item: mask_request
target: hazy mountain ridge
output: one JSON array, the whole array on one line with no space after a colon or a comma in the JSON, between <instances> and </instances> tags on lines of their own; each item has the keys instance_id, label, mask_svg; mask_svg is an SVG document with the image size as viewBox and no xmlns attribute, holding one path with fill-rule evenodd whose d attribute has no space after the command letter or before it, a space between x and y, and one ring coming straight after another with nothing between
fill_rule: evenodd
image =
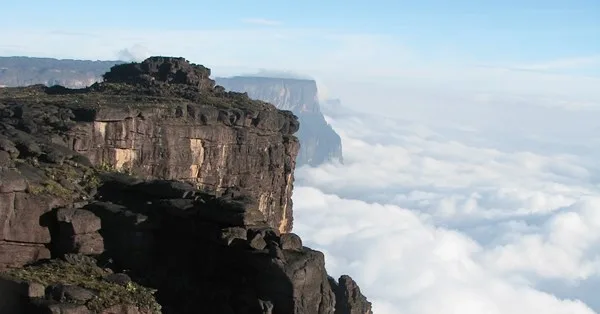
<instances>
[{"instance_id":1,"label":"hazy mountain ridge","mask_svg":"<svg viewBox=\"0 0 600 314\"><path fill-rule=\"evenodd\" d=\"M102 75L115 64L126 63L123 61L104 61L61 59L48 58L26 57L17 56L13 57L0 57L0 86L11 87L24 86L36 84L42 84L50 86L55 85L60 85L72 88L80 88L85 87L102 80Z\"/></svg>"}]
</instances>

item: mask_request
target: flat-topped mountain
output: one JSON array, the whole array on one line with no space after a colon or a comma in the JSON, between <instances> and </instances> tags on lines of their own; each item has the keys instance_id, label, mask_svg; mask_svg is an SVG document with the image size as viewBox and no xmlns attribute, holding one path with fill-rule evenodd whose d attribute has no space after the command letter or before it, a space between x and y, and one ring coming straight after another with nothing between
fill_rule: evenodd
<instances>
[{"instance_id":1,"label":"flat-topped mountain","mask_svg":"<svg viewBox=\"0 0 600 314\"><path fill-rule=\"evenodd\" d=\"M255 76L236 76L227 78L220 77L216 78L217 83L229 90L247 93L251 98L273 103L277 108L291 111L298 117L301 126L297 135L300 141L300 150L297 161L298 165L306 165L316 166L329 161L343 162L341 138L326 121L320 109L317 85L314 80Z\"/></svg>"},{"instance_id":2,"label":"flat-topped mountain","mask_svg":"<svg viewBox=\"0 0 600 314\"><path fill-rule=\"evenodd\" d=\"M269 99L271 103L275 104L279 109L288 110L296 112L316 113L320 112L318 97L318 91L316 81L308 79L285 78L258 76L235 76L231 77L217 77L216 80L219 84L233 91L247 92L250 97L261 100Z\"/></svg>"},{"instance_id":3,"label":"flat-topped mountain","mask_svg":"<svg viewBox=\"0 0 600 314\"><path fill-rule=\"evenodd\" d=\"M272 105L235 92L228 92L210 79L210 70L181 58L153 57L142 62L116 65L104 75L103 81L82 89L37 85L25 87L0 89L0 268L5 270L0 277L0 313L318 313L371 313L370 304L350 277L343 276L337 281L327 275L323 253L304 247L301 239L291 232L293 219L291 198L298 141L294 135L299 129L298 119L289 111L279 110Z\"/></svg>"}]
</instances>

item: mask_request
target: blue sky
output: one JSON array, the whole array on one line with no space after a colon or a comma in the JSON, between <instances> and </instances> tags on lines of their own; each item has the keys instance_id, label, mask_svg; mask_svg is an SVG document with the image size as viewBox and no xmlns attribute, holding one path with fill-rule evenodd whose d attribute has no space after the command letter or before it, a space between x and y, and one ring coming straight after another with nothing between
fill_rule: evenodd
<instances>
[{"instance_id":1,"label":"blue sky","mask_svg":"<svg viewBox=\"0 0 600 314\"><path fill-rule=\"evenodd\" d=\"M600 0L528 0L478 1L474 0L374 1L319 1L313 0L293 1L174 1L169 3L162 1L68 1L6 1L2 6L3 15L0 24L4 28L40 28L61 30L136 29L186 30L233 29L252 26L242 21L250 19L276 21L280 23L277 27L326 29L331 31L385 34L405 43L424 56L429 55L433 58L444 58L443 53L438 53L439 49L475 62L519 63L550 61L554 59L587 57L600 54ZM254 25L254 27L267 27L268 25Z\"/></svg>"}]
</instances>

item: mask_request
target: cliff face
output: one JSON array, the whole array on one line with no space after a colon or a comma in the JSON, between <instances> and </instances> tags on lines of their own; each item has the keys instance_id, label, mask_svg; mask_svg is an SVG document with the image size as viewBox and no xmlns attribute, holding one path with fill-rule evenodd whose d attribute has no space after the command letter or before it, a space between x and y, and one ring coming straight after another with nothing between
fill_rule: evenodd
<instances>
[{"instance_id":1,"label":"cliff face","mask_svg":"<svg viewBox=\"0 0 600 314\"><path fill-rule=\"evenodd\" d=\"M227 78L216 78L217 83L229 90L246 93L252 98L272 103L280 109L291 110L298 117L301 126L297 135L300 141L300 150L297 161L299 165L307 164L313 166L332 160L342 161L342 150L340 137L325 120L320 110L318 99L318 92L316 82L312 80L244 76L243 76Z\"/></svg>"},{"instance_id":2,"label":"cliff face","mask_svg":"<svg viewBox=\"0 0 600 314\"><path fill-rule=\"evenodd\" d=\"M122 61L102 61L80 60L61 60L50 58L8 57L0 57L0 86L12 87L42 84L49 86L58 85L74 88L83 88L102 80L102 76L112 65L123 63Z\"/></svg>"},{"instance_id":3,"label":"cliff face","mask_svg":"<svg viewBox=\"0 0 600 314\"><path fill-rule=\"evenodd\" d=\"M290 198L298 143L293 133L298 130L298 122L291 113L236 93L225 92L210 79L210 70L178 58L153 57L141 63L116 66L105 77L105 82L82 90L38 86L0 89L0 268L10 268L0 279L0 313L213 313L370 313L370 305L352 280L344 276L336 282L325 271L323 254L303 246L300 238L290 232L292 221Z\"/></svg>"},{"instance_id":4,"label":"cliff face","mask_svg":"<svg viewBox=\"0 0 600 314\"><path fill-rule=\"evenodd\" d=\"M22 89L4 89L0 95L5 103L18 103L7 107L13 117L18 116L22 129L36 136L50 137L54 143L63 145L87 157L95 165L109 165L120 171L127 171L141 176L192 181L198 184L202 189L219 194L230 187L239 187L246 191L259 202L259 207L271 225L283 232L292 230L292 207L291 197L295 160L298 150L298 140L292 135L299 128L296 119L290 112L284 112L266 104L254 104L240 95L230 99L233 106L218 98L197 101L160 94L166 91L158 89L155 95L145 95L136 90L130 91L136 96L118 96L129 92L126 85L113 85L120 82L108 72L107 83L94 86L88 93L63 93L59 90L44 91L42 87ZM207 77L211 74L206 68L197 79L200 90L214 87L214 82ZM117 67L114 73L126 72L129 76L138 73L124 66ZM39 127L48 119L55 120L60 128Z\"/></svg>"}]
</instances>

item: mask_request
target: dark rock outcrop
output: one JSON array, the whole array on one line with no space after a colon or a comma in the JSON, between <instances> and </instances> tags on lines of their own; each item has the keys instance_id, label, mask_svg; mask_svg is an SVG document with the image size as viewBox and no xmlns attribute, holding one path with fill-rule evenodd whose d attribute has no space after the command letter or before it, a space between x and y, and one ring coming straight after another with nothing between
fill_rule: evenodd
<instances>
[{"instance_id":1,"label":"dark rock outcrop","mask_svg":"<svg viewBox=\"0 0 600 314\"><path fill-rule=\"evenodd\" d=\"M163 57L151 57L140 63L134 63L122 64L112 67L110 71L103 75L104 82L115 83L122 83L140 85L145 85L150 83L177 84L192 86L202 90L212 90L215 86L214 80L210 79L211 70L201 65L192 64L183 58Z\"/></svg>"},{"instance_id":2,"label":"dark rock outcrop","mask_svg":"<svg viewBox=\"0 0 600 314\"><path fill-rule=\"evenodd\" d=\"M238 76L227 78L216 78L217 83L229 90L246 93L252 98L272 103L280 109L292 111L299 119L301 127L297 135L300 141L300 149L297 160L298 165L307 165L316 166L332 160L343 162L341 138L326 121L320 109L317 86L315 80L251 76Z\"/></svg>"},{"instance_id":3,"label":"dark rock outcrop","mask_svg":"<svg viewBox=\"0 0 600 314\"><path fill-rule=\"evenodd\" d=\"M292 114L213 86L204 68L178 59L162 58L147 59L146 66L134 65L135 71L142 69L143 80L132 76L110 76L123 72L130 73L132 64L113 67L106 81L82 90L38 86L0 89L0 269L6 269L0 280L0 313L235 313L370 313L370 305L352 280L342 276L337 284L326 273L323 253L303 246L301 239L291 232L291 191L298 144L293 134L299 127Z\"/></svg>"},{"instance_id":4,"label":"dark rock outcrop","mask_svg":"<svg viewBox=\"0 0 600 314\"><path fill-rule=\"evenodd\" d=\"M342 275L339 279L337 283L330 277L330 283L336 296L336 308L335 313L360 314L372 314L371 307L373 306L361 292L359 287L355 281L348 275Z\"/></svg>"}]
</instances>

